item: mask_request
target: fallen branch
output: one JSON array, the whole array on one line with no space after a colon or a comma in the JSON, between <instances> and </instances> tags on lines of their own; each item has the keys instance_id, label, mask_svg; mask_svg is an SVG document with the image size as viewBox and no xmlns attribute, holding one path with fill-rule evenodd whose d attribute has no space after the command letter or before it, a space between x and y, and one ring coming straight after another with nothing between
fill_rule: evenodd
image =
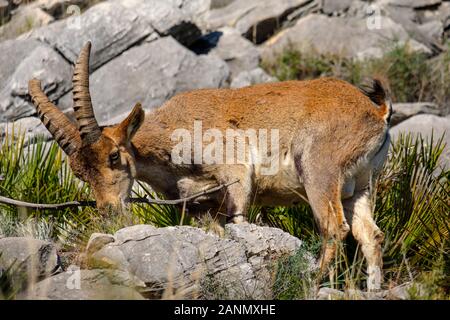
<instances>
[{"instance_id":1,"label":"fallen branch","mask_svg":"<svg viewBox=\"0 0 450 320\"><path fill-rule=\"evenodd\" d=\"M96 207L96 201L73 201L55 204L40 204L21 201L1 196L0 195L0 203L33 209L42 210L55 210L67 208L72 207ZM156 204L163 205L173 205L188 202L197 198L201 196L209 194L214 193L220 190L238 182L240 180L237 180L230 183L221 185L214 187L184 198L179 199L169 200L152 199L147 197L139 198L130 198L128 202L132 203Z\"/></svg>"}]
</instances>

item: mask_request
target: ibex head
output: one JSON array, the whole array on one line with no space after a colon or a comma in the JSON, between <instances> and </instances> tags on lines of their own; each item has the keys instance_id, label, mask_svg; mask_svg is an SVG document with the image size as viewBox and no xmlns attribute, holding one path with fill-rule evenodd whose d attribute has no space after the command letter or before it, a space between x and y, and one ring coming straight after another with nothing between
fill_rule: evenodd
<instances>
[{"instance_id":1,"label":"ibex head","mask_svg":"<svg viewBox=\"0 0 450 320\"><path fill-rule=\"evenodd\" d=\"M89 60L91 44L89 41L83 48L75 65L73 77L73 105L78 126L73 123L53 104L42 90L40 80L34 79L29 81L29 93L36 108L40 119L69 158L71 167L75 175L82 180L90 184L99 209L104 209L108 208L114 210L121 208L131 189L136 172L131 139L144 121L145 115L140 104L137 104L127 118L117 125L101 129L96 120L94 115L89 88Z\"/></svg>"}]
</instances>

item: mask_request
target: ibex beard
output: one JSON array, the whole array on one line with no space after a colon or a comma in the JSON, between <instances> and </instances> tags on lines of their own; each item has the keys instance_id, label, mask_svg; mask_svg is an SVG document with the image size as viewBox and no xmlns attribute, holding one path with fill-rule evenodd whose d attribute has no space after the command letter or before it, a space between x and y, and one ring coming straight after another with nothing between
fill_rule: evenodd
<instances>
[{"instance_id":1,"label":"ibex beard","mask_svg":"<svg viewBox=\"0 0 450 320\"><path fill-rule=\"evenodd\" d=\"M42 121L69 158L71 167L76 176L90 184L99 208L109 207L116 211L125 203L135 179L149 183L153 189L169 199L185 197L220 184L229 185L226 190L197 199L198 204L189 204L188 209L192 212L206 208L226 207L226 215L236 222L242 221L250 205L293 205L305 198L310 205L321 234L325 241L320 264L325 271L335 255L337 245L351 231L360 244L368 266L368 289L379 289L381 284L383 234L374 222L373 214L375 183L386 159L390 141L388 131L392 105L380 81L374 81L370 88L362 90L340 80L328 78L306 81L293 81L256 85L239 89L201 89L176 95L159 108L146 115L138 103L128 117L117 125L101 129L95 118L89 91L89 68L90 42L82 50L74 69L73 84L74 109L78 127L72 123L45 95L38 80L31 80L29 86L30 95ZM193 133L197 121L201 121L202 131L215 130L221 134L231 129L237 132L276 129L276 144L266 154L269 159L275 157L280 165L270 174L264 174L259 163L245 160L231 163L227 161L204 161L184 162L174 161L177 142L173 135L179 128ZM219 143L214 146L219 148L227 146ZM255 151L258 157L265 152Z\"/></svg>"}]
</instances>

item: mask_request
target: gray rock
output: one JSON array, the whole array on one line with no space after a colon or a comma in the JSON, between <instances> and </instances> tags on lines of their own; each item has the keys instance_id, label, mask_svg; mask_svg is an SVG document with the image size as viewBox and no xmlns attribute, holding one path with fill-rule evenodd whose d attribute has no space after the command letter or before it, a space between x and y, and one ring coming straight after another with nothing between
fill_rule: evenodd
<instances>
[{"instance_id":1,"label":"gray rock","mask_svg":"<svg viewBox=\"0 0 450 320\"><path fill-rule=\"evenodd\" d=\"M444 133L445 135L443 142L447 144L440 158L440 164L445 167L450 168L450 118L440 117L433 115L427 115L417 115L406 120L395 126L390 129L393 142L398 137L400 133L404 133L421 134L424 139L429 139L433 131L434 141L437 141Z\"/></svg>"},{"instance_id":2,"label":"gray rock","mask_svg":"<svg viewBox=\"0 0 450 320\"><path fill-rule=\"evenodd\" d=\"M418 28L420 31L426 38L441 42L444 31L444 26L442 22L438 20L433 20L418 26Z\"/></svg>"},{"instance_id":3,"label":"gray rock","mask_svg":"<svg viewBox=\"0 0 450 320\"><path fill-rule=\"evenodd\" d=\"M450 28L450 2L446 1L448 2L443 2L436 8L432 10L414 10L417 14L417 20L422 24L426 24L435 21L439 21L443 24L443 28L448 31L449 26Z\"/></svg>"},{"instance_id":4,"label":"gray rock","mask_svg":"<svg viewBox=\"0 0 450 320\"><path fill-rule=\"evenodd\" d=\"M396 23L387 17L380 17L380 29L374 29L369 31L367 25L367 19L333 17L313 14L299 20L295 26L284 30L274 37L270 39L263 45L262 52L263 60L272 59L288 48L294 49L304 52L327 55L332 55L350 58L362 59L372 57L380 57L393 46L404 43L408 43L413 51L420 50L426 52L430 52L428 48L414 40L409 38L408 33L404 30L402 26Z\"/></svg>"},{"instance_id":5,"label":"gray rock","mask_svg":"<svg viewBox=\"0 0 450 320\"><path fill-rule=\"evenodd\" d=\"M354 0L349 7L345 13L346 14L342 14L339 16L358 18L362 19L365 18L373 17L376 15L382 14L383 12L382 7L383 9L382 3L376 2L375 4L374 2Z\"/></svg>"},{"instance_id":6,"label":"gray rock","mask_svg":"<svg viewBox=\"0 0 450 320\"><path fill-rule=\"evenodd\" d=\"M391 5L386 5L382 8L386 11L388 16L398 23L402 24L407 23L416 23L418 19L418 16L417 11L410 7L402 7Z\"/></svg>"},{"instance_id":7,"label":"gray rock","mask_svg":"<svg viewBox=\"0 0 450 320\"><path fill-rule=\"evenodd\" d=\"M260 83L274 82L278 81L276 78L269 75L261 68L257 68L252 70L240 72L237 76L232 79L230 86L232 88L239 88L248 86Z\"/></svg>"},{"instance_id":8,"label":"gray rock","mask_svg":"<svg viewBox=\"0 0 450 320\"><path fill-rule=\"evenodd\" d=\"M58 257L56 247L50 242L24 237L8 237L0 239L0 269L6 270L11 269L12 281L17 288L25 287L27 283L42 279L50 275L59 268Z\"/></svg>"},{"instance_id":9,"label":"gray rock","mask_svg":"<svg viewBox=\"0 0 450 320\"><path fill-rule=\"evenodd\" d=\"M232 77L243 71L255 69L259 66L259 52L255 46L249 41L241 36L238 31L232 28L226 27L218 30L222 33L216 46L211 51L212 54L216 54L218 56L228 64Z\"/></svg>"},{"instance_id":10,"label":"gray rock","mask_svg":"<svg viewBox=\"0 0 450 320\"><path fill-rule=\"evenodd\" d=\"M413 287L413 283L409 282L404 284L400 285L388 290L386 290L380 294L383 297L387 299L394 300L406 300L410 299L410 297L409 290Z\"/></svg>"},{"instance_id":11,"label":"gray rock","mask_svg":"<svg viewBox=\"0 0 450 320\"><path fill-rule=\"evenodd\" d=\"M242 224L229 224L225 226L226 237L231 239L239 243L244 247L248 262L250 263L253 273L261 284L258 288L261 292L261 296L270 296L270 285L273 274L271 267L273 267L273 261L277 261L280 258L292 255L299 249L302 243L300 240L277 228L263 227L259 227L253 224L244 223ZM311 272L315 269L316 265L314 258L311 254L310 256L305 257L309 263L309 271ZM264 292L263 288L266 288L267 292Z\"/></svg>"},{"instance_id":12,"label":"gray rock","mask_svg":"<svg viewBox=\"0 0 450 320\"><path fill-rule=\"evenodd\" d=\"M442 22L445 30L449 31L450 23L450 3L448 2L444 2L446 3L442 3L440 7L438 12L439 18Z\"/></svg>"},{"instance_id":13,"label":"gray rock","mask_svg":"<svg viewBox=\"0 0 450 320\"><path fill-rule=\"evenodd\" d=\"M423 8L430 7L438 5L443 1L441 0L388 0L387 2L392 5L408 7L419 9L417 8Z\"/></svg>"},{"instance_id":14,"label":"gray rock","mask_svg":"<svg viewBox=\"0 0 450 320\"><path fill-rule=\"evenodd\" d=\"M210 9L215 9L222 8L227 6L236 0L211 0Z\"/></svg>"},{"instance_id":15,"label":"gray rock","mask_svg":"<svg viewBox=\"0 0 450 320\"><path fill-rule=\"evenodd\" d=\"M391 10L390 14L397 23L401 24L406 31L410 37L421 43L427 47L430 53L437 54L445 50L441 43L442 36L444 31L443 22L436 20L432 20L422 25L418 25L416 22L406 15L398 13L404 11L395 10ZM400 8L406 10L411 8Z\"/></svg>"},{"instance_id":16,"label":"gray rock","mask_svg":"<svg viewBox=\"0 0 450 320\"><path fill-rule=\"evenodd\" d=\"M301 241L278 229L243 224L241 225L227 225L225 238L206 233L202 230L186 226L159 228L147 225L137 225L119 230L114 236L116 241L105 245L91 256L91 263L98 263L129 272L146 284L146 296L157 298L164 294L167 298L168 288L176 292L170 297L185 298L219 298L215 293L221 292L220 298L270 297L272 275L269 270L276 259L293 254L301 245Z\"/></svg>"},{"instance_id":17,"label":"gray rock","mask_svg":"<svg viewBox=\"0 0 450 320\"><path fill-rule=\"evenodd\" d=\"M321 287L323 288L320 288L316 296L316 299L319 300L339 300L344 299L345 295L344 292L341 291L336 289L325 287Z\"/></svg>"},{"instance_id":18,"label":"gray rock","mask_svg":"<svg viewBox=\"0 0 450 320\"><path fill-rule=\"evenodd\" d=\"M111 243L115 241L115 239L112 235L106 234L97 233L93 233L90 237L86 247L86 250L88 254L98 251L103 248L106 244Z\"/></svg>"},{"instance_id":19,"label":"gray rock","mask_svg":"<svg viewBox=\"0 0 450 320\"><path fill-rule=\"evenodd\" d=\"M166 1L170 3L175 6L179 7L183 12L185 14L195 20L200 16L201 16L210 10L211 4L211 0L163 0L161 1Z\"/></svg>"},{"instance_id":20,"label":"gray rock","mask_svg":"<svg viewBox=\"0 0 450 320\"><path fill-rule=\"evenodd\" d=\"M414 10L417 15L417 21L424 25L434 22L441 22L445 31L444 34L444 40L450 38L450 2L442 2L438 7L431 10ZM417 26L421 29L421 24Z\"/></svg>"},{"instance_id":21,"label":"gray rock","mask_svg":"<svg viewBox=\"0 0 450 320\"><path fill-rule=\"evenodd\" d=\"M108 270L79 270L77 267L72 269L56 275L39 282L34 286L32 291L29 291L19 297L22 299L33 299L68 300L144 300L143 296L137 291L145 285L125 272Z\"/></svg>"},{"instance_id":22,"label":"gray rock","mask_svg":"<svg viewBox=\"0 0 450 320\"><path fill-rule=\"evenodd\" d=\"M0 18L2 22L4 22L8 20L10 16L10 6L8 2L9 1L4 0L0 0Z\"/></svg>"},{"instance_id":23,"label":"gray rock","mask_svg":"<svg viewBox=\"0 0 450 320\"><path fill-rule=\"evenodd\" d=\"M181 45L171 37L165 37L155 41L134 47L96 71L90 78L91 93L96 115L99 122L104 122L130 111L136 102L141 102L146 109L150 109L158 107L169 98L180 92L200 88L216 88L222 86L228 77L229 71L226 63L217 57L204 55L198 56ZM61 108L69 108L72 104L72 94L70 93L58 102Z\"/></svg>"},{"instance_id":24,"label":"gray rock","mask_svg":"<svg viewBox=\"0 0 450 320\"><path fill-rule=\"evenodd\" d=\"M419 102L415 103L393 103L393 113L391 119L391 125L395 125L413 116L420 114L431 114L441 116L444 114L444 110L440 109L436 104L427 102Z\"/></svg>"},{"instance_id":25,"label":"gray rock","mask_svg":"<svg viewBox=\"0 0 450 320\"><path fill-rule=\"evenodd\" d=\"M59 21L48 26L34 30L30 36L48 43L55 48L68 60L74 64L81 49L88 40L92 41L92 48L90 66L91 72L110 60L119 55L133 45L147 37L154 32L151 26L145 21L133 10L128 9L116 2L104 2L94 6L79 16L72 16L67 19Z\"/></svg>"},{"instance_id":26,"label":"gray rock","mask_svg":"<svg viewBox=\"0 0 450 320\"><path fill-rule=\"evenodd\" d=\"M372 292L360 291L362 290L349 289L342 291L336 289L325 287L320 288L316 296L316 300L343 300L341 299L352 300L405 300L409 299L409 294L408 292L414 284L408 282L398 286L389 289L378 291Z\"/></svg>"},{"instance_id":27,"label":"gray rock","mask_svg":"<svg viewBox=\"0 0 450 320\"><path fill-rule=\"evenodd\" d=\"M85 9L89 5L90 1L80 0L38 0L33 2L28 6L32 7L36 7L43 10L52 16L58 19L62 18L66 15L69 15L70 11L69 6L77 6L81 9Z\"/></svg>"},{"instance_id":28,"label":"gray rock","mask_svg":"<svg viewBox=\"0 0 450 320\"><path fill-rule=\"evenodd\" d=\"M4 11L0 11L0 12L2 15L2 16L6 15L6 8L9 6L8 1L4 0L0 0L0 6L1 10L5 10Z\"/></svg>"},{"instance_id":29,"label":"gray rock","mask_svg":"<svg viewBox=\"0 0 450 320\"><path fill-rule=\"evenodd\" d=\"M120 0L119 3L128 8L135 11L142 19L146 21L162 36L170 35L175 38L179 42L188 46L197 40L201 35L201 31L192 21L191 17L188 15L180 8L173 3L159 0Z\"/></svg>"},{"instance_id":30,"label":"gray rock","mask_svg":"<svg viewBox=\"0 0 450 320\"><path fill-rule=\"evenodd\" d=\"M247 223L240 224L227 224L225 228L226 237L236 241L241 244L242 244L245 249L247 256L259 256L274 255L281 256L294 253L301 245L302 242L297 238L294 237L278 228L264 227L260 227L256 225Z\"/></svg>"},{"instance_id":31,"label":"gray rock","mask_svg":"<svg viewBox=\"0 0 450 320\"><path fill-rule=\"evenodd\" d=\"M283 22L282 27L283 28L288 27L294 25L297 20L309 14L315 13L319 13L321 8L321 5L320 0L313 0L304 5L299 7L290 13L286 16L286 21Z\"/></svg>"},{"instance_id":32,"label":"gray rock","mask_svg":"<svg viewBox=\"0 0 450 320\"><path fill-rule=\"evenodd\" d=\"M282 26L282 24L289 14L293 12L297 9L308 4L310 0L266 0L262 6L259 0L249 0L247 1L235 1L225 7L211 10L202 15L198 23L203 29L212 31L220 28L226 26L232 27L236 29L243 35L255 43L261 43L273 34L278 29Z\"/></svg>"},{"instance_id":33,"label":"gray rock","mask_svg":"<svg viewBox=\"0 0 450 320\"><path fill-rule=\"evenodd\" d=\"M11 121L35 114L35 109L28 96L28 81L34 77L41 79L44 91L48 93L51 100L55 100L71 89L71 81L69 77L71 73L71 67L65 60L50 47L35 40L28 40L8 40L0 43L0 68L2 71L0 74L0 83L4 84L0 91L0 122Z\"/></svg>"},{"instance_id":34,"label":"gray rock","mask_svg":"<svg viewBox=\"0 0 450 320\"><path fill-rule=\"evenodd\" d=\"M47 25L55 19L53 17L39 8L28 7L22 7L16 12L8 23L0 27L0 41L11 39L15 38L21 34L29 31L32 29L42 26Z\"/></svg>"},{"instance_id":35,"label":"gray rock","mask_svg":"<svg viewBox=\"0 0 450 320\"><path fill-rule=\"evenodd\" d=\"M39 118L35 117L26 117L18 120L12 123L0 123L0 137L5 137L6 134L10 135L13 133L17 136L21 136L22 133L24 133L24 146L28 145L32 141L38 136L42 136L45 141L53 139L51 135L42 123Z\"/></svg>"},{"instance_id":36,"label":"gray rock","mask_svg":"<svg viewBox=\"0 0 450 320\"><path fill-rule=\"evenodd\" d=\"M114 255L119 256L113 248L118 247L125 259L116 262L116 266L122 270L127 270L141 280L146 283L149 292L155 297L162 294L165 289L169 286L177 290L182 290L188 292L190 297L196 297L199 293L199 279L207 268L209 273L229 272L229 270L246 263L245 253L241 247L234 248L229 241L225 245L221 243L220 238L207 234L200 230L189 227L171 227L159 229L144 225L139 225L120 230L115 235L117 242L104 247L100 252L93 256L97 259L114 260ZM113 249L108 252L107 249Z\"/></svg>"},{"instance_id":37,"label":"gray rock","mask_svg":"<svg viewBox=\"0 0 450 320\"><path fill-rule=\"evenodd\" d=\"M322 10L325 14L330 15L335 15L344 12L349 9L351 4L352 4L353 0L338 0L340 1L332 0L323 0L322 3Z\"/></svg>"}]
</instances>

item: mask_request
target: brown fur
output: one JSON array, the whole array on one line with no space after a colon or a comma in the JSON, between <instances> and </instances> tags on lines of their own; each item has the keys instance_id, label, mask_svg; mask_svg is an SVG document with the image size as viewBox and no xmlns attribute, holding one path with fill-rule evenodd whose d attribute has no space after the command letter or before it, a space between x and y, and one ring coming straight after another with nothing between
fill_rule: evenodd
<instances>
[{"instance_id":1,"label":"brown fur","mask_svg":"<svg viewBox=\"0 0 450 320\"><path fill-rule=\"evenodd\" d=\"M306 198L312 208L321 233L327 240L322 257L322 265L325 269L334 256L337 242L345 238L350 229L361 244L369 265L369 278L370 288L379 288L379 274L382 265L381 250L382 233L373 222L370 195L373 190L373 183L385 160L389 143L388 124L390 113L390 103L384 90L379 82L375 82L371 91L362 91L346 82L328 77L309 81L292 81L257 85L239 89L206 89L187 92L175 96L158 109L145 115L138 104L128 118L116 126L105 128L95 141L82 144L70 157L72 169L79 178L90 183L99 207L120 208L127 198L135 179L145 181L168 198L184 197L216 185L240 180L222 192L198 199L199 203L205 203L207 208L226 208L228 216L239 222L253 202L265 205L292 205ZM255 165L247 163L241 164L174 164L171 160L171 151L176 143L170 140L174 130L183 128L192 131L195 120L202 120L203 131L211 128L220 129L223 133L227 129L279 129L279 143L280 169L275 175L261 175ZM199 207L189 206L191 212Z\"/></svg>"}]
</instances>

